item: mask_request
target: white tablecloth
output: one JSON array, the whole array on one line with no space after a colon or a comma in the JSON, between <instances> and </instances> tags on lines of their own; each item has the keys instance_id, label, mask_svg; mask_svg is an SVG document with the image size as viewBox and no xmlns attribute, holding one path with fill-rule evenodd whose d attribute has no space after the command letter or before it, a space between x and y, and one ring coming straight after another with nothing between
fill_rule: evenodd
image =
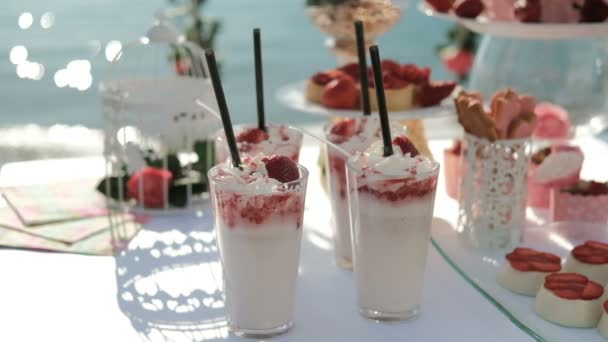
<instances>
[{"instance_id":1,"label":"white tablecloth","mask_svg":"<svg viewBox=\"0 0 608 342\"><path fill-rule=\"evenodd\" d=\"M425 278L424 296L421 315L417 319L399 324L379 324L363 319L356 311L355 292L352 274L333 266L333 251L317 247L306 235L313 230L324 233L329 232L329 203L320 186L317 167L318 145L307 138L301 157L303 164L311 170L305 219L305 228L296 306L295 328L289 333L275 340L283 341L525 341L531 338L520 330L464 280L430 246ZM0 342L47 341L77 342L140 341L128 318L118 308L116 297L115 261L110 257L97 257L3 249L0 253L0 323ZM48 181L100 176L102 161L98 158L75 160L31 162L7 165L0 175L0 185ZM449 201L441 184L435 211L441 211L442 203ZM447 145L445 141L432 144L439 159L438 148ZM240 340L229 336L228 340Z\"/></svg>"}]
</instances>

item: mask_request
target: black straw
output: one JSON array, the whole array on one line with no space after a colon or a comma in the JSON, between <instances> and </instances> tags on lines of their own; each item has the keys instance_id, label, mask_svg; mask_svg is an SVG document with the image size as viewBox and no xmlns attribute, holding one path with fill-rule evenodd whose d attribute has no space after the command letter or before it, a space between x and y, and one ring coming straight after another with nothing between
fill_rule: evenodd
<instances>
[{"instance_id":1,"label":"black straw","mask_svg":"<svg viewBox=\"0 0 608 342\"><path fill-rule=\"evenodd\" d=\"M355 24L356 37L359 69L362 104L363 115L367 116L371 115L371 109L369 95L369 91L367 69L366 56L365 49L364 30L362 21L356 21Z\"/></svg>"},{"instance_id":2,"label":"black straw","mask_svg":"<svg viewBox=\"0 0 608 342\"><path fill-rule=\"evenodd\" d=\"M211 80L218 105L225 134L229 149L231 154L233 166L241 168L241 162L237 146L225 97L223 90L215 57L213 49L208 49L204 51L209 70Z\"/></svg>"},{"instance_id":3,"label":"black straw","mask_svg":"<svg viewBox=\"0 0 608 342\"><path fill-rule=\"evenodd\" d=\"M375 45L369 48L375 83L378 106L384 147L384 157L392 156L393 152L388 114L386 104L382 71L381 62L378 47L379 46Z\"/></svg>"},{"instance_id":4,"label":"black straw","mask_svg":"<svg viewBox=\"0 0 608 342\"><path fill-rule=\"evenodd\" d=\"M256 85L257 109L258 127L261 131L266 131L265 119L264 104L263 77L262 60L261 46L260 29L258 28L253 29L254 47L255 71Z\"/></svg>"}]
</instances>

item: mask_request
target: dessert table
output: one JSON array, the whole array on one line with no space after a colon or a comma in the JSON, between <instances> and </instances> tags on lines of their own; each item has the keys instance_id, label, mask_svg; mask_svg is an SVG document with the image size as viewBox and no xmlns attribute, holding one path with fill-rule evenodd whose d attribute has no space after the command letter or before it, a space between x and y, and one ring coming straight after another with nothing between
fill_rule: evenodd
<instances>
[{"instance_id":1,"label":"dessert table","mask_svg":"<svg viewBox=\"0 0 608 342\"><path fill-rule=\"evenodd\" d=\"M301 154L301 163L310 170L296 303L295 326L289 333L273 340L280 341L368 341L372 340L395 341L399 340L458 341L524 341L532 339L456 272L433 247L429 246L421 316L413 320L396 324L380 324L362 318L357 312L353 274L335 267L331 244L329 203L321 184L317 163L319 152L318 143L307 136ZM109 257L51 253L0 248L0 273L2 277L0 296L0 320L4 323L0 333L0 341L139 341L138 333L118 305L115 258ZM101 157L38 161L7 164L0 171L0 186L100 178L104 162ZM453 213L457 203L446 196L442 174L435 207L436 216L455 222L456 217L445 217L447 213ZM201 340L237 340L241 339L226 334L226 328L219 326L214 333ZM164 222L176 225L188 224L188 213L163 218ZM438 139L430 144L436 158L442 158L441 150L451 142ZM204 224L201 229L210 231L210 225ZM595 144L606 144L592 138ZM192 282L209 280L193 278Z\"/></svg>"}]
</instances>

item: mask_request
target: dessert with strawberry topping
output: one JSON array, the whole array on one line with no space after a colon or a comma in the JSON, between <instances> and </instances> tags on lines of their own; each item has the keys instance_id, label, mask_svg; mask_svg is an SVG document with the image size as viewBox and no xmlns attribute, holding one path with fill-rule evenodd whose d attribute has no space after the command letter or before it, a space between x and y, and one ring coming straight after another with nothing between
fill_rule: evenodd
<instances>
[{"instance_id":1,"label":"dessert with strawberry topping","mask_svg":"<svg viewBox=\"0 0 608 342\"><path fill-rule=\"evenodd\" d=\"M285 156L259 154L253 157L244 157L240 168L234 167L229 161L216 165L208 173L214 210L215 227L223 270L226 301L225 305L228 321L232 330L255 334L264 331L280 333L288 329L292 321L302 228L307 174L306 169Z\"/></svg>"},{"instance_id":2,"label":"dessert with strawberry topping","mask_svg":"<svg viewBox=\"0 0 608 342\"><path fill-rule=\"evenodd\" d=\"M601 316L602 310L601 300L604 290L601 285L589 279L585 276L577 273L554 273L545 277L544 283L536 296L533 306L535 312L545 320L561 325L569 327L587 328L596 326Z\"/></svg>"},{"instance_id":3,"label":"dessert with strawberry topping","mask_svg":"<svg viewBox=\"0 0 608 342\"><path fill-rule=\"evenodd\" d=\"M579 180L576 184L565 188L552 188L550 196L550 217L552 221L570 221L606 223L608 220L608 211L605 209L608 208L608 182L603 182Z\"/></svg>"},{"instance_id":4,"label":"dessert with strawberry topping","mask_svg":"<svg viewBox=\"0 0 608 342\"><path fill-rule=\"evenodd\" d=\"M507 262L504 263L498 275L497 280L501 286L513 292L528 296L535 296L544 282L545 276L551 273L559 272L561 269L561 258L555 254L538 251L530 248L518 247L506 255Z\"/></svg>"},{"instance_id":5,"label":"dessert with strawberry topping","mask_svg":"<svg viewBox=\"0 0 608 342\"><path fill-rule=\"evenodd\" d=\"M134 199L141 205L146 208L162 208L168 205L169 186L170 186L173 180L173 175L169 170L152 167L146 167L141 170L133 174L129 179L127 183L127 194L128 198Z\"/></svg>"},{"instance_id":6,"label":"dessert with strawberry topping","mask_svg":"<svg viewBox=\"0 0 608 342\"><path fill-rule=\"evenodd\" d=\"M571 125L569 120L568 113L565 109L555 104L546 102L542 102L537 104L534 111L538 118L538 124L533 133L533 138L546 139L567 139L570 135L571 129Z\"/></svg>"},{"instance_id":7,"label":"dessert with strawberry topping","mask_svg":"<svg viewBox=\"0 0 608 342\"><path fill-rule=\"evenodd\" d=\"M393 154L385 157L384 152L385 148L381 141L374 142L366 151L357 153L348 160L349 201L352 214L354 253L354 267L358 290L358 299L361 312L364 316L375 319L401 320L413 317L417 314L422 296L423 277L433 212L439 165L435 162L421 154L406 136L398 135L392 141Z\"/></svg>"},{"instance_id":8,"label":"dessert with strawberry topping","mask_svg":"<svg viewBox=\"0 0 608 342\"><path fill-rule=\"evenodd\" d=\"M564 145L554 145L541 149L532 155L530 169L528 176L528 205L534 207L549 208L551 189L571 186L579 182L580 172L583 164L584 156L580 148L576 146Z\"/></svg>"},{"instance_id":9,"label":"dessert with strawberry topping","mask_svg":"<svg viewBox=\"0 0 608 342\"><path fill-rule=\"evenodd\" d=\"M563 269L567 272L575 272L584 275L590 279L603 285L604 287L608 282L608 244L597 241L586 241L585 243L575 247L568 256Z\"/></svg>"},{"instance_id":10,"label":"dessert with strawberry topping","mask_svg":"<svg viewBox=\"0 0 608 342\"><path fill-rule=\"evenodd\" d=\"M292 128L285 125L268 124L265 131L264 131L253 125L234 126L236 140L239 153L243 156L254 156L260 153L267 155L281 155L289 158L296 162L299 160L299 155L303 137L302 133ZM216 159L219 163L224 161L230 156L223 129L216 134Z\"/></svg>"},{"instance_id":11,"label":"dessert with strawberry topping","mask_svg":"<svg viewBox=\"0 0 608 342\"><path fill-rule=\"evenodd\" d=\"M608 339L608 300L603 303L602 308L602 314L597 328L600 335L606 339Z\"/></svg>"},{"instance_id":12,"label":"dessert with strawberry topping","mask_svg":"<svg viewBox=\"0 0 608 342\"><path fill-rule=\"evenodd\" d=\"M347 198L347 189L345 165L346 157L338 150L328 147L327 154L327 171L330 200L331 198L334 241L334 249L337 265L348 269L352 268L352 252L350 220ZM337 145L346 152L350 154L365 150L371 143L380 139L380 126L378 118L362 117L356 119L352 118L344 118L325 127L324 133L327 140ZM399 122L391 122L391 130L399 134L405 134L406 130Z\"/></svg>"},{"instance_id":13,"label":"dessert with strawberry topping","mask_svg":"<svg viewBox=\"0 0 608 342\"><path fill-rule=\"evenodd\" d=\"M383 78L388 111L402 111L417 107L428 107L438 105L453 92L456 86L456 82L448 81L430 81L431 69L417 66L413 64L401 64L389 59L382 60ZM357 109L361 107L360 94L360 77L358 63L350 63L339 68L318 73L308 80L306 88L306 98L309 102L318 103L328 108L337 109ZM369 87L368 91L372 94L376 91L372 73L371 68L368 68ZM370 96L370 103L372 110L377 110L377 100L375 96Z\"/></svg>"}]
</instances>

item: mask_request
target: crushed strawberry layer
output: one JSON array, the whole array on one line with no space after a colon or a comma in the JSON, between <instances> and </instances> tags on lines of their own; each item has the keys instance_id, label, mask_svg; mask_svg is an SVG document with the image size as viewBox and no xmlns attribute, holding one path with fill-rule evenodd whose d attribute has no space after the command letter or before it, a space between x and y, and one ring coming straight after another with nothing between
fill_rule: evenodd
<instances>
[{"instance_id":1,"label":"crushed strawberry layer","mask_svg":"<svg viewBox=\"0 0 608 342\"><path fill-rule=\"evenodd\" d=\"M217 209L227 227L234 228L242 224L249 225L253 224L262 227L266 222L279 220L283 222L294 222L298 229L302 226L304 207L304 199L302 194L290 192L271 194L262 194L258 195L240 194L228 191L217 191L215 195L215 199L218 204Z\"/></svg>"},{"instance_id":2,"label":"crushed strawberry layer","mask_svg":"<svg viewBox=\"0 0 608 342\"><path fill-rule=\"evenodd\" d=\"M554 254L543 252L528 248L519 247L514 249L514 250L506 255L506 259L508 260L511 267L519 271L528 272L528 271L543 272L559 272L561 269L561 258Z\"/></svg>"},{"instance_id":3,"label":"crushed strawberry layer","mask_svg":"<svg viewBox=\"0 0 608 342\"><path fill-rule=\"evenodd\" d=\"M238 143L257 144L268 139L269 137L268 133L258 128L250 128L241 132L237 135L236 140Z\"/></svg>"},{"instance_id":4,"label":"crushed strawberry layer","mask_svg":"<svg viewBox=\"0 0 608 342\"><path fill-rule=\"evenodd\" d=\"M575 247L571 252L574 257L578 260L585 263L599 265L608 263L608 244L596 241L588 241L583 244Z\"/></svg>"},{"instance_id":5,"label":"crushed strawberry layer","mask_svg":"<svg viewBox=\"0 0 608 342\"><path fill-rule=\"evenodd\" d=\"M545 277L544 287L560 298L571 300L594 300L601 297L605 291L602 286L590 280L586 277L577 273L554 273Z\"/></svg>"},{"instance_id":6,"label":"crushed strawberry layer","mask_svg":"<svg viewBox=\"0 0 608 342\"><path fill-rule=\"evenodd\" d=\"M352 118L345 118L338 122L333 125L330 130L331 135L330 138L333 143L341 144L349 140L353 136L357 133L357 127L356 120Z\"/></svg>"},{"instance_id":7,"label":"crushed strawberry layer","mask_svg":"<svg viewBox=\"0 0 608 342\"><path fill-rule=\"evenodd\" d=\"M346 196L347 186L346 184L345 159L341 154L329 152L329 158L328 156L329 164L331 181L333 184L333 186L337 186L340 198L345 200Z\"/></svg>"},{"instance_id":8,"label":"crushed strawberry layer","mask_svg":"<svg viewBox=\"0 0 608 342\"><path fill-rule=\"evenodd\" d=\"M373 182L373 185L364 185L359 187L357 191L371 194L380 200L383 200L391 202L399 202L411 198L419 198L434 193L437 185L437 176L432 176L420 181L419 181L412 177L379 181ZM364 174L359 178L364 180L367 176ZM371 170L372 174L375 171Z\"/></svg>"}]
</instances>

